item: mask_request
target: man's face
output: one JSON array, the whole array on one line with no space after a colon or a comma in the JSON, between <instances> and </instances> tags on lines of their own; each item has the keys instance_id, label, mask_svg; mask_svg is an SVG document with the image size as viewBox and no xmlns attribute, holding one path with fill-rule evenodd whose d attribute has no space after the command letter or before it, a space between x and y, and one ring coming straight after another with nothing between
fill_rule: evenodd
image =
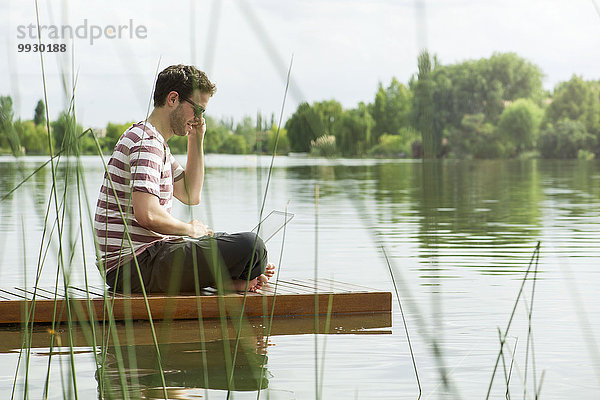
<instances>
[{"instance_id":1,"label":"man's face","mask_svg":"<svg viewBox=\"0 0 600 400\"><path fill-rule=\"evenodd\" d=\"M188 100L188 101L181 96L178 97L179 103L169 116L171 129L176 136L186 136L194 129L196 125L200 123L203 117L195 115L194 108L195 108L190 101L206 110L210 96L209 94L200 92L199 90L195 90Z\"/></svg>"}]
</instances>

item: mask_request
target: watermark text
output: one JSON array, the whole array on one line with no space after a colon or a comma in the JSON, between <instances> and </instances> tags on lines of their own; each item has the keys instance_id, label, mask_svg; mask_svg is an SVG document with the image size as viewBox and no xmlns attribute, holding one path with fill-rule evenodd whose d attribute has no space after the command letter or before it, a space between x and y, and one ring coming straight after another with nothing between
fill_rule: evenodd
<instances>
[{"instance_id":1,"label":"watermark text","mask_svg":"<svg viewBox=\"0 0 600 400\"><path fill-rule=\"evenodd\" d=\"M97 41L105 39L146 39L148 36L148 30L146 26L142 24L134 24L133 20L129 19L128 24L112 25L101 25L89 24L87 19L84 19L82 24L74 26L69 24L65 25L41 25L33 24L17 26L17 39L38 39L38 32L40 40L44 41L48 39L58 40L71 39L87 39L92 46Z\"/></svg>"}]
</instances>

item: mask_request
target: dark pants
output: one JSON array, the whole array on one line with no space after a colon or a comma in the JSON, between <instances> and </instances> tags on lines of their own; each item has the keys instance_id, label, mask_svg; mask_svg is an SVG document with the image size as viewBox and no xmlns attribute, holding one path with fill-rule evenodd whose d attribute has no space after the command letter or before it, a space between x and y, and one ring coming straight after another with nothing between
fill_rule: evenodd
<instances>
[{"instance_id":1,"label":"dark pants","mask_svg":"<svg viewBox=\"0 0 600 400\"><path fill-rule=\"evenodd\" d=\"M162 241L154 244L137 256L144 287L148 293L160 293L175 294L184 292L191 293L196 292L196 280L199 288L227 286L227 281L233 279L254 279L264 272L267 260L267 250L262 240L252 232L233 233L215 233L213 237L206 236L198 239L174 242ZM131 260L106 275L106 283L115 291L123 293L141 293L142 288L135 262Z\"/></svg>"}]
</instances>

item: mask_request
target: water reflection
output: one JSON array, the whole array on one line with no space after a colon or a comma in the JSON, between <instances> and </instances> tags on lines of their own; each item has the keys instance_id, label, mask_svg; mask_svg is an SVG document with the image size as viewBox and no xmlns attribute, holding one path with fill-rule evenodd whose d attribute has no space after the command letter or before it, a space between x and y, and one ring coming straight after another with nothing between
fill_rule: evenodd
<instances>
[{"instance_id":1,"label":"water reflection","mask_svg":"<svg viewBox=\"0 0 600 400\"><path fill-rule=\"evenodd\" d=\"M200 389L246 391L254 391L268 388L267 372L264 367L267 361L266 352L267 347L264 337L257 337L253 342L246 337L238 349L235 364L232 368L235 345L235 340L215 340L204 343L172 343L159 346L165 383L171 398L189 398L190 389ZM110 399L119 398L135 398L142 394L142 398L155 399L164 399L162 380L159 370L154 344L112 347L107 348L106 364L98 369L96 377L104 390L104 398ZM120 368L119 357L126 368ZM229 382L230 373L233 373L233 380ZM123 394L123 389L128 392Z\"/></svg>"},{"instance_id":2,"label":"water reflection","mask_svg":"<svg viewBox=\"0 0 600 400\"><path fill-rule=\"evenodd\" d=\"M156 322L154 326L158 341L162 368L169 399L187 399L201 397L213 390L225 391L248 392L268 389L272 378L279 372L269 370L268 350L277 350L276 343L281 336L314 334L317 324L319 333L360 335L364 337L391 336L392 317L389 313L367 315L337 315L320 317L316 325L314 317L274 318L271 324L267 318L252 318L244 321L236 356L234 358L237 330L235 321L206 320L201 323L197 321L168 321ZM101 324L95 325L96 341L95 357L90 324L77 324L70 328L65 325L56 326L52 334L49 326L37 325L26 336L19 326L0 327L0 361L9 354L18 354L25 340L29 341L33 357L32 365L40 364L43 371L49 365L50 347L53 339L51 376L62 376L70 372L71 345L75 364L80 368L90 362L94 364L95 390L99 399L112 399L135 398L160 399L165 398L151 326L148 322L115 323L108 332L108 325ZM228 383L230 372L233 372L233 381Z\"/></svg>"}]
</instances>

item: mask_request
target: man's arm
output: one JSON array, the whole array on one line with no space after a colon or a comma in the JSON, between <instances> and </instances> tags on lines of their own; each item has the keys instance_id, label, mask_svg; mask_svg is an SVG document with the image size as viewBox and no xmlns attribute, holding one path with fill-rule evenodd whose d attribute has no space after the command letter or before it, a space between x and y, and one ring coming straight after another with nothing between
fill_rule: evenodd
<instances>
[{"instance_id":1,"label":"man's arm","mask_svg":"<svg viewBox=\"0 0 600 400\"><path fill-rule=\"evenodd\" d=\"M134 191L132 195L132 202L135 218L139 224L148 229L155 232L166 235L173 235L188 236L196 238L206 235L212 235L212 231L205 225L199 221L195 220L186 223L170 215L164 208L160 206L159 198L152 194L146 192Z\"/></svg>"},{"instance_id":2,"label":"man's arm","mask_svg":"<svg viewBox=\"0 0 600 400\"><path fill-rule=\"evenodd\" d=\"M192 205L196 205L200 203L201 198L201 194L204 178L203 142L206 126L203 116L200 121L192 130L188 136L187 157L187 161L184 174L184 178L174 182L174 196L179 200L185 204Z\"/></svg>"}]
</instances>

